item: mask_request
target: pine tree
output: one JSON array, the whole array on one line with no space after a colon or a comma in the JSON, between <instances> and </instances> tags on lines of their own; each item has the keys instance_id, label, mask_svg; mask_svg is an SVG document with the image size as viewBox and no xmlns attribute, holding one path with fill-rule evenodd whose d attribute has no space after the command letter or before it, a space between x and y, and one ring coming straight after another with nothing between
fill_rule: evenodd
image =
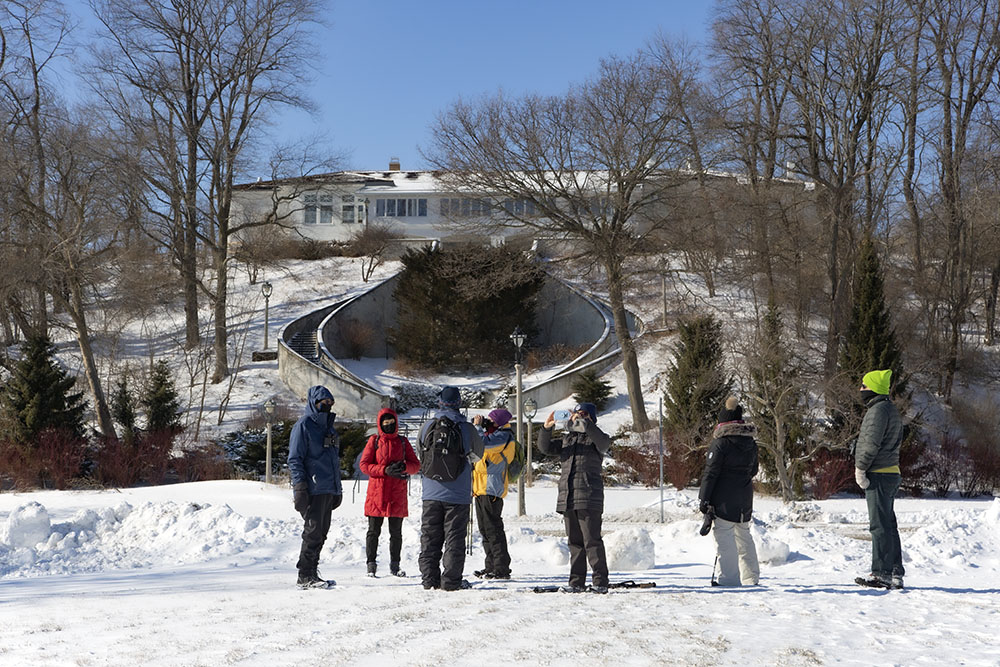
<instances>
[{"instance_id":1,"label":"pine tree","mask_svg":"<svg viewBox=\"0 0 1000 667\"><path fill-rule=\"evenodd\" d=\"M854 387L859 386L863 374L871 370L892 369L892 392L896 395L904 395L906 382L902 362L902 354L896 339L894 327L885 300L881 263L874 242L867 236L861 244L854 271L853 302L850 320L846 330L840 356L840 369Z\"/></svg>"},{"instance_id":2,"label":"pine tree","mask_svg":"<svg viewBox=\"0 0 1000 667\"><path fill-rule=\"evenodd\" d=\"M613 386L610 382L601 380L595 371L590 370L579 373L571 385L574 400L581 403L593 403L598 411L603 411L611 397Z\"/></svg>"},{"instance_id":3,"label":"pine tree","mask_svg":"<svg viewBox=\"0 0 1000 667\"><path fill-rule=\"evenodd\" d=\"M161 360L154 365L142 403L146 411L147 431L153 433L179 430L180 402L168 367L165 361Z\"/></svg>"},{"instance_id":4,"label":"pine tree","mask_svg":"<svg viewBox=\"0 0 1000 667\"><path fill-rule=\"evenodd\" d=\"M792 362L790 353L784 341L781 313L772 298L758 332L754 348L747 356L749 368L749 405L758 433L757 441L760 448L760 463L768 479L777 481L783 500L790 500L803 493L803 471L807 450L807 426L801 410L802 392L798 384L799 372Z\"/></svg>"},{"instance_id":5,"label":"pine tree","mask_svg":"<svg viewBox=\"0 0 1000 667\"><path fill-rule=\"evenodd\" d=\"M4 388L1 406L5 428L12 441L32 449L39 435L45 429L53 429L76 439L81 438L84 431L83 416L87 405L83 398L83 392L72 392L77 380L57 366L54 359L54 348L47 335L30 337L25 343L24 356L15 366L11 377Z\"/></svg>"},{"instance_id":6,"label":"pine tree","mask_svg":"<svg viewBox=\"0 0 1000 667\"><path fill-rule=\"evenodd\" d=\"M138 429L135 398L130 391L126 376L120 377L110 398L110 405L112 416L123 428L123 437L126 442L131 444Z\"/></svg>"},{"instance_id":7,"label":"pine tree","mask_svg":"<svg viewBox=\"0 0 1000 667\"><path fill-rule=\"evenodd\" d=\"M698 477L703 464L700 451L706 446L714 427L718 410L730 391L731 384L724 371L721 325L710 315L693 318L679 323L679 339L674 349L675 359L669 369L664 399L665 421L673 436L686 444L689 450L688 458L692 477Z\"/></svg>"}]
</instances>

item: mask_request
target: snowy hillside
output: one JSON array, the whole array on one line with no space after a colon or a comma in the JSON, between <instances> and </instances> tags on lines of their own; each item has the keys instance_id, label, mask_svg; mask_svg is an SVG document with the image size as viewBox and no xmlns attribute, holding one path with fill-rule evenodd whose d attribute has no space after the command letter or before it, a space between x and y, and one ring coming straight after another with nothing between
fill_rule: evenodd
<instances>
[{"instance_id":1,"label":"snowy hillside","mask_svg":"<svg viewBox=\"0 0 1000 667\"><path fill-rule=\"evenodd\" d=\"M763 563L761 587L726 589L709 586L714 552L711 538L699 537L694 493L666 492L662 523L657 489L608 489L605 532L613 581L655 581L653 589L613 591L608 596L531 593L529 587L564 583L568 572L567 551L550 481L527 491L528 517L506 516L514 574L512 582L477 582L472 590L452 593L422 590L417 575L419 483L411 485L409 518L404 522L403 566L410 578L365 578L363 487L338 510L320 563L323 574L339 581L335 590L298 591L293 585L300 527L287 489L233 480L116 491L11 493L0 494L0 664L7 665L480 665L502 660L519 664L926 665L997 665L1000 653L994 627L1000 622L1000 501L901 500L898 505L908 585L902 593L861 589L851 582L868 564L867 514L860 498L784 506L770 498L759 499L754 534ZM482 566L483 551L477 536L465 573ZM508 496L508 509L516 508L516 496ZM383 538L381 567L388 547Z\"/></svg>"}]
</instances>

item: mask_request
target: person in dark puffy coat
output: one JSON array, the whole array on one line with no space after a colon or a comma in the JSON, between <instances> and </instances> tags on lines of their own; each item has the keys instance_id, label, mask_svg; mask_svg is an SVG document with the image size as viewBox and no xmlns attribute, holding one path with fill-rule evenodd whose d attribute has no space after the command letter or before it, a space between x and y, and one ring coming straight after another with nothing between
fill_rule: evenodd
<instances>
[{"instance_id":1,"label":"person in dark puffy coat","mask_svg":"<svg viewBox=\"0 0 1000 667\"><path fill-rule=\"evenodd\" d=\"M406 573L399 568L402 542L401 530L403 518L408 516L407 477L419 471L420 463L408 439L398 434L398 413L385 407L377 415L377 432L368 439L360 460L360 470L369 477L364 512L369 521L366 542L367 575L374 577L377 570L377 550L383 522L387 517L389 527L390 573L395 576L403 577Z\"/></svg>"},{"instance_id":2,"label":"person in dark puffy coat","mask_svg":"<svg viewBox=\"0 0 1000 667\"><path fill-rule=\"evenodd\" d=\"M596 426L597 414L596 407L590 403L580 403L575 407L567 425L568 430L561 439L552 440L555 421L554 413L549 414L539 435L538 448L543 454L560 456L561 468L556 511L563 515L570 552L570 577L564 592L583 592L587 590L598 593L608 593L609 573L601 530L604 505L604 491L602 475L603 456L610 450L611 438ZM592 571L592 585L589 590L585 587L588 561Z\"/></svg>"},{"instance_id":3,"label":"person in dark puffy coat","mask_svg":"<svg viewBox=\"0 0 1000 667\"><path fill-rule=\"evenodd\" d=\"M759 583L760 573L756 551L749 529L753 505L753 479L759 468L756 428L743 420L743 410L736 397L730 396L718 415L719 422L715 429L709 448L699 494L701 513L714 513L712 533L717 545L719 573L717 584L723 586L755 585Z\"/></svg>"},{"instance_id":4,"label":"person in dark puffy coat","mask_svg":"<svg viewBox=\"0 0 1000 667\"><path fill-rule=\"evenodd\" d=\"M894 508L894 500L901 483L899 460L900 448L903 437L903 426L900 412L889 398L892 370L871 370L863 376L860 391L867 410L863 418L855 448L855 475L857 483L865 492L869 514L872 543L872 561L870 575L856 579L856 583L865 586L902 590L905 571L902 561L901 543Z\"/></svg>"},{"instance_id":5,"label":"person in dark puffy coat","mask_svg":"<svg viewBox=\"0 0 1000 667\"><path fill-rule=\"evenodd\" d=\"M330 588L335 582L320 578L317 570L320 553L330 528L332 510L341 505L342 493L339 453L339 437L334 425L337 416L332 412L334 397L325 386L312 386L308 391L305 413L292 428L290 434L288 460L295 508L304 520L300 555L297 563L298 573L297 586L304 588Z\"/></svg>"}]
</instances>

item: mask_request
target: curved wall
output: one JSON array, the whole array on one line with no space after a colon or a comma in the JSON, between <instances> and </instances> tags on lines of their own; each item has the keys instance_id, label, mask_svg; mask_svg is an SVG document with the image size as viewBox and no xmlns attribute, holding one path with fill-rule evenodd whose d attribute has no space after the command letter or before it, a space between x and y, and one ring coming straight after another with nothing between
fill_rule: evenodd
<instances>
[{"instance_id":1,"label":"curved wall","mask_svg":"<svg viewBox=\"0 0 1000 667\"><path fill-rule=\"evenodd\" d=\"M286 325L279 336L279 378L304 401L310 386L323 383L336 397L335 411L343 417L355 419L371 418L382 407L389 405L391 399L340 364L336 359L350 356L350 340L362 336L366 343L365 356L392 356L393 351L386 338L386 333L395 323L398 308L392 297L398 278L398 273L361 294L314 311ZM611 314L606 306L551 276L540 291L537 318L539 333L534 342L544 345L562 344L575 347L591 344L584 352L564 366L557 374L543 381L522 389L522 399L534 398L540 406L549 405L570 395L572 382L584 370L602 371L613 363L619 352ZM307 359L294 351L289 344L295 333L316 331L320 355L318 362Z\"/></svg>"}]
</instances>

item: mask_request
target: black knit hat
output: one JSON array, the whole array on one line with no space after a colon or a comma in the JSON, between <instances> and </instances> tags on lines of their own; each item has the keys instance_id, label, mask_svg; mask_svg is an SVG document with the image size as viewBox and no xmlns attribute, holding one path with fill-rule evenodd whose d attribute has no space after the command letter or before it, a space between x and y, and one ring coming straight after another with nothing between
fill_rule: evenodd
<instances>
[{"instance_id":1,"label":"black knit hat","mask_svg":"<svg viewBox=\"0 0 1000 667\"><path fill-rule=\"evenodd\" d=\"M743 409L738 400L735 396L731 396L726 399L725 406L719 410L718 417L719 423L741 420L743 416Z\"/></svg>"}]
</instances>

